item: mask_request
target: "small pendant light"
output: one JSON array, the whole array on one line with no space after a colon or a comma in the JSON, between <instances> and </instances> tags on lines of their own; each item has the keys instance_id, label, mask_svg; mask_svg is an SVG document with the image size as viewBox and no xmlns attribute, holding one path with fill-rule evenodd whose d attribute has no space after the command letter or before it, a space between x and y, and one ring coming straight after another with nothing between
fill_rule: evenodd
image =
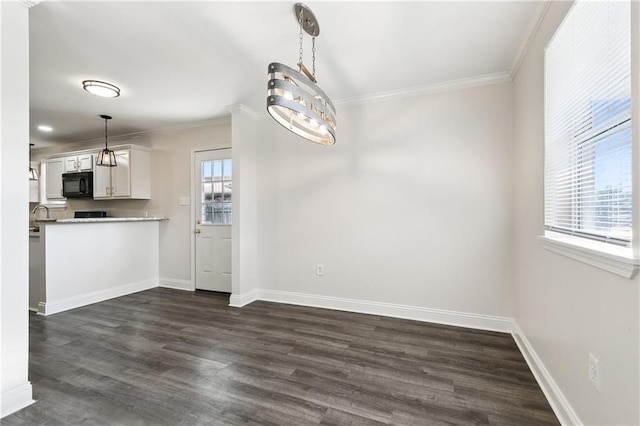
<instances>
[{"instance_id":1,"label":"small pendant light","mask_svg":"<svg viewBox=\"0 0 640 426\"><path fill-rule=\"evenodd\" d=\"M38 173L36 169L31 166L31 147L35 145L32 143L29 144L29 180L33 180L34 181L38 180Z\"/></svg>"},{"instance_id":2,"label":"small pendant light","mask_svg":"<svg viewBox=\"0 0 640 426\"><path fill-rule=\"evenodd\" d=\"M105 148L101 151L98 154L96 165L99 166L109 167L113 167L117 166L115 155L113 150L108 150L107 137L107 121L113 118L107 115L101 115L99 116L105 120Z\"/></svg>"}]
</instances>

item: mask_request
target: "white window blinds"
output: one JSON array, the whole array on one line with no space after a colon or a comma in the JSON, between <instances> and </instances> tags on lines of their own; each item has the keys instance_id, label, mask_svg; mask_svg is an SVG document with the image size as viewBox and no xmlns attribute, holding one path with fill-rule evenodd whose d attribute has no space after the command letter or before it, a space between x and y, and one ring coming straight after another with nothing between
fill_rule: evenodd
<instances>
[{"instance_id":1,"label":"white window blinds","mask_svg":"<svg viewBox=\"0 0 640 426\"><path fill-rule=\"evenodd\" d=\"M600 2L578 1L570 10L546 49L545 64L545 228L552 230L624 245L630 244L632 236L632 202L631 84L630 79L631 61L630 2Z\"/></svg>"}]
</instances>

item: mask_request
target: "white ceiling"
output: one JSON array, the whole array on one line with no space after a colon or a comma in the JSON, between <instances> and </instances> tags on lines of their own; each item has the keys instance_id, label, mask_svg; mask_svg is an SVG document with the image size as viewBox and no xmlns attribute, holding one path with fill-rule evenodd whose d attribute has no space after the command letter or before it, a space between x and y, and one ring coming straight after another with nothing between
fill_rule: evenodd
<instances>
[{"instance_id":1,"label":"white ceiling","mask_svg":"<svg viewBox=\"0 0 640 426\"><path fill-rule=\"evenodd\" d=\"M31 140L38 148L57 143L76 142L103 137L104 125L98 114L112 114L109 136L161 129L228 116L228 106L242 103L257 111L265 109L267 65L275 60L294 67L298 59L298 26L293 13L293 2L118 2L114 1L90 2L44 1L30 10L30 64ZM317 78L320 86L335 102L412 88L418 89L444 82L512 71L543 9L543 3L525 1L473 2L336 2L308 1L308 5L318 19L321 31L317 41ZM101 98L83 91L80 82L86 79L103 80L119 86L122 91L120 98ZM310 68L311 58L310 39L305 34L305 62ZM42 123L55 128L50 134L36 129Z\"/></svg>"}]
</instances>

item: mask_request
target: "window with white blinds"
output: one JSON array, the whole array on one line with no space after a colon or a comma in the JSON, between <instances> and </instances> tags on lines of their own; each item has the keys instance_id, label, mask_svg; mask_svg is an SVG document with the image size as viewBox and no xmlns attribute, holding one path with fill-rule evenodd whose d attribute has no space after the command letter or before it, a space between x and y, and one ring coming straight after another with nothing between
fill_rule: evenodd
<instances>
[{"instance_id":1,"label":"window with white blinds","mask_svg":"<svg viewBox=\"0 0 640 426\"><path fill-rule=\"evenodd\" d=\"M631 127L631 43L629 2L608 1L604 2L577 1L570 11L545 50L545 229L628 246L632 237L632 150Z\"/></svg>"}]
</instances>

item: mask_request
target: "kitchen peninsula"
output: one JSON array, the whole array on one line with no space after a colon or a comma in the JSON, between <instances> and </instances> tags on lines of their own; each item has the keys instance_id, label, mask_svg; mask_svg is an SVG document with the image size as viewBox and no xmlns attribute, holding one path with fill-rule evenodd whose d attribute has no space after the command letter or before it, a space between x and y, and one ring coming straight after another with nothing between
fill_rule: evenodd
<instances>
[{"instance_id":1,"label":"kitchen peninsula","mask_svg":"<svg viewBox=\"0 0 640 426\"><path fill-rule=\"evenodd\" d=\"M39 314L48 315L159 286L159 222L169 219L160 217L133 217L127 218L107 217L100 218L65 219L40 222L39 242L31 241L33 254L42 260L42 268L40 288L31 292L33 298L38 298L37 309ZM33 309L36 301L30 300L30 304Z\"/></svg>"}]
</instances>

